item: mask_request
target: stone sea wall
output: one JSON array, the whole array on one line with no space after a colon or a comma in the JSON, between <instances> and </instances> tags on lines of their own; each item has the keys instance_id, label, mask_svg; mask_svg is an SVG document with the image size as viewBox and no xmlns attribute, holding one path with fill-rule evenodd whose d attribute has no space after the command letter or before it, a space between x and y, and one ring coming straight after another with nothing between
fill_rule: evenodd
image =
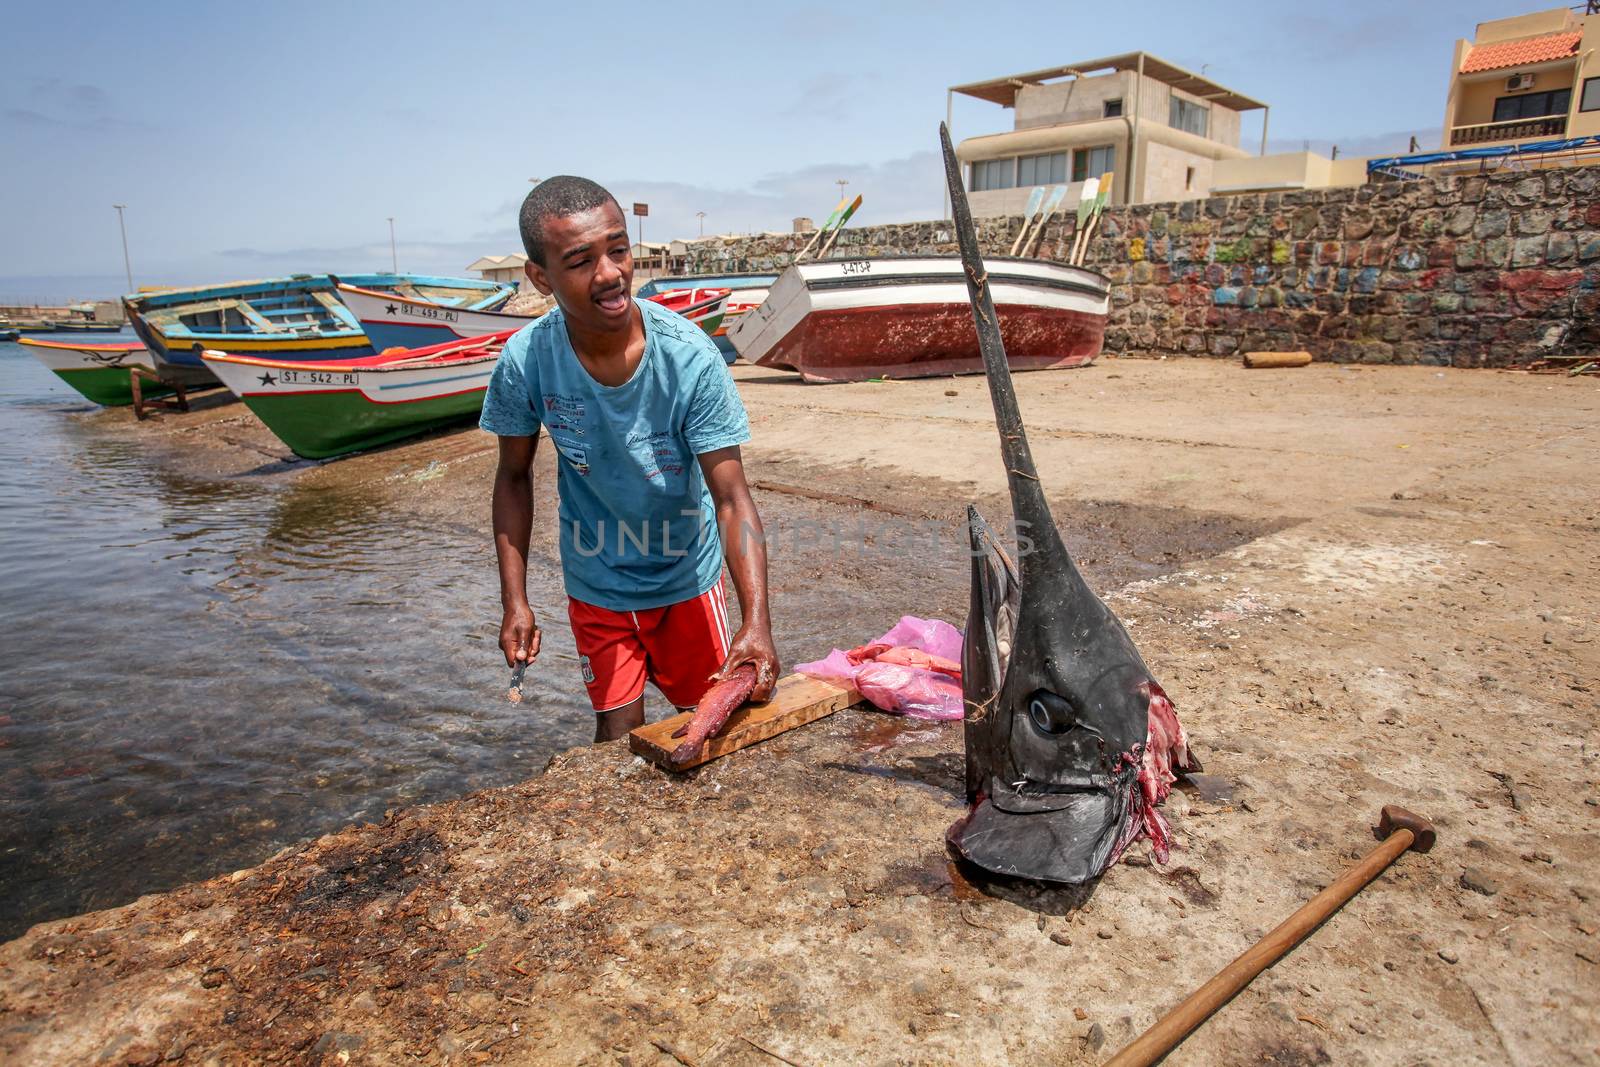
<instances>
[{"instance_id":1,"label":"stone sea wall","mask_svg":"<svg viewBox=\"0 0 1600 1067\"><path fill-rule=\"evenodd\" d=\"M1111 278L1114 296L1105 349L1115 354L1232 356L1241 351L1307 349L1320 361L1490 366L1522 365L1551 354L1600 351L1600 166L1539 171L1387 182L1352 188L1241 195L1110 209L1090 245L1085 265ZM841 233L833 258L956 251L949 223L938 221L859 227ZM782 269L811 235L782 233L692 244L694 272ZM1021 218L979 219L979 241L987 253L1008 252ZM1071 245L1073 218L1062 218L1048 226L1037 255L1063 260Z\"/></svg>"}]
</instances>

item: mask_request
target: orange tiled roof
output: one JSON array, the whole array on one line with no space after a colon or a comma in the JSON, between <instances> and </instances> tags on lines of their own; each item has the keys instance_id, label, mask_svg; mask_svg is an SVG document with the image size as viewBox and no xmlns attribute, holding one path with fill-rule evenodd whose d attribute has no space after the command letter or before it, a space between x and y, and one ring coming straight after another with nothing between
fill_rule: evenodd
<instances>
[{"instance_id":1,"label":"orange tiled roof","mask_svg":"<svg viewBox=\"0 0 1600 1067\"><path fill-rule=\"evenodd\" d=\"M1574 54L1582 37L1582 30L1550 34L1518 40L1473 47L1462 62L1461 73L1465 74L1563 59Z\"/></svg>"}]
</instances>

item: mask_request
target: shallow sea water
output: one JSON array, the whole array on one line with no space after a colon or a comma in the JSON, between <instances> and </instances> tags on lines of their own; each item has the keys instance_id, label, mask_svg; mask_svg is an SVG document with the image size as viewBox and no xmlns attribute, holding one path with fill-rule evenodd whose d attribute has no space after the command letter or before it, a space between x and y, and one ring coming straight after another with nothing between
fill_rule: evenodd
<instances>
[{"instance_id":1,"label":"shallow sea water","mask_svg":"<svg viewBox=\"0 0 1600 1067\"><path fill-rule=\"evenodd\" d=\"M529 675L526 704L509 704L497 651L498 603L491 546L462 530L395 515L371 485L301 485L293 477L196 478L136 435L108 433L94 409L15 344L0 343L0 862L0 938L14 937L34 922L125 902L141 894L254 864L288 844L353 822L379 819L389 807L443 799L533 776L552 753L585 742L593 728L580 688L555 661L546 680Z\"/></svg>"}]
</instances>

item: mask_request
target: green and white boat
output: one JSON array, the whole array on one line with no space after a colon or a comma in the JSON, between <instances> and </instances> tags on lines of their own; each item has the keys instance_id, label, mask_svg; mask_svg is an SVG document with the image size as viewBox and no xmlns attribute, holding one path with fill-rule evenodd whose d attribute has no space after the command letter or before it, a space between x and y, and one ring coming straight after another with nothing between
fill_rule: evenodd
<instances>
[{"instance_id":1,"label":"green and white boat","mask_svg":"<svg viewBox=\"0 0 1600 1067\"><path fill-rule=\"evenodd\" d=\"M142 342L135 340L108 342L53 341L23 337L16 342L25 347L44 365L88 400L104 406L124 406L132 403L131 369L137 366L154 373L154 363ZM166 385L147 380L140 386L143 396L157 397L171 394L174 390Z\"/></svg>"},{"instance_id":2,"label":"green and white boat","mask_svg":"<svg viewBox=\"0 0 1600 1067\"><path fill-rule=\"evenodd\" d=\"M503 344L516 330L410 350L399 350L353 359L319 361L277 360L205 350L201 355L205 365L288 447L303 458L322 459L368 449L476 418L480 413L486 388Z\"/></svg>"}]
</instances>

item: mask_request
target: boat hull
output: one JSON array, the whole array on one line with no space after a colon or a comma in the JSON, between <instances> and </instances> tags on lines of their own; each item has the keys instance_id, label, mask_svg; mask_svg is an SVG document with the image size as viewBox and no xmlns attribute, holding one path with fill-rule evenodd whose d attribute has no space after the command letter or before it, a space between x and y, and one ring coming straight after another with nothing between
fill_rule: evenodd
<instances>
[{"instance_id":1,"label":"boat hull","mask_svg":"<svg viewBox=\"0 0 1600 1067\"><path fill-rule=\"evenodd\" d=\"M515 329L532 321L534 317L498 312L451 308L342 284L337 288L338 295L360 324L373 349L380 352L395 348L413 349Z\"/></svg>"},{"instance_id":2,"label":"boat hull","mask_svg":"<svg viewBox=\"0 0 1600 1067\"><path fill-rule=\"evenodd\" d=\"M364 333L358 332L331 337L311 338L274 338L243 335L226 339L214 338L203 341L173 338L135 314L129 317L136 332L157 361L192 368L205 368L199 353L211 347L239 354L256 355L267 358L301 361L321 361L352 358L373 354L373 347Z\"/></svg>"},{"instance_id":3,"label":"boat hull","mask_svg":"<svg viewBox=\"0 0 1600 1067\"><path fill-rule=\"evenodd\" d=\"M201 351L213 350L292 361L322 361L358 358L373 353L372 345L352 311L337 298L335 278L327 275L297 275L292 277L231 283L225 285L129 296L124 299L130 321L157 361L202 369ZM512 295L512 287L497 283L406 274L348 276L343 281L384 293L397 289L423 296L446 308L497 305Z\"/></svg>"},{"instance_id":4,"label":"boat hull","mask_svg":"<svg viewBox=\"0 0 1600 1067\"><path fill-rule=\"evenodd\" d=\"M377 402L357 391L338 391L289 397L247 393L242 399L249 409L298 455L310 459L325 459L378 447L435 430L472 422L481 414L488 374L484 375L485 386L463 393L392 404Z\"/></svg>"},{"instance_id":5,"label":"boat hull","mask_svg":"<svg viewBox=\"0 0 1600 1067\"><path fill-rule=\"evenodd\" d=\"M838 382L983 373L983 366L959 260L955 257L908 257L901 259L830 261L789 268L773 287L766 301L736 322L728 335L743 357L759 365L796 370L809 382ZM1109 285L1102 276L1080 269L1033 260L996 259L985 261L1010 364L1016 370L1051 369L1088 365L1101 353L1109 304Z\"/></svg>"},{"instance_id":6,"label":"boat hull","mask_svg":"<svg viewBox=\"0 0 1600 1067\"><path fill-rule=\"evenodd\" d=\"M741 318L753 311L766 299L769 290L762 288L753 288L737 292L729 300L722 322L713 335L714 342L730 364L737 359L737 351L728 335Z\"/></svg>"},{"instance_id":7,"label":"boat hull","mask_svg":"<svg viewBox=\"0 0 1600 1067\"><path fill-rule=\"evenodd\" d=\"M465 363L397 369L345 364L310 366L292 362L258 360L207 353L206 364L278 438L298 455L310 459L324 459L369 449L477 418L496 359L491 355Z\"/></svg>"},{"instance_id":8,"label":"boat hull","mask_svg":"<svg viewBox=\"0 0 1600 1067\"><path fill-rule=\"evenodd\" d=\"M63 322L58 321L54 323L55 332L72 333L116 333L121 331L123 327L121 323Z\"/></svg>"},{"instance_id":9,"label":"boat hull","mask_svg":"<svg viewBox=\"0 0 1600 1067\"><path fill-rule=\"evenodd\" d=\"M375 350L381 353L393 349L412 349L518 329L537 317L449 308L438 305L375 292L348 285L339 285L338 294L360 323ZM711 336L722 323L727 300L725 295L720 301L709 303L704 301L684 310L685 316Z\"/></svg>"},{"instance_id":10,"label":"boat hull","mask_svg":"<svg viewBox=\"0 0 1600 1067\"><path fill-rule=\"evenodd\" d=\"M21 343L41 363L86 399L101 406L125 406L132 403L131 368L137 366L154 372L154 363L142 346L133 345L85 344L80 345L24 339ZM140 386L145 397L157 397L171 394L174 390L168 385L147 381Z\"/></svg>"},{"instance_id":11,"label":"boat hull","mask_svg":"<svg viewBox=\"0 0 1600 1067\"><path fill-rule=\"evenodd\" d=\"M701 275L669 276L650 280L639 288L637 295L645 299L673 289L697 287L704 288L727 288L732 290L722 321L712 334L712 338L728 364L733 364L739 356L728 335L742 316L753 310L766 299L770 286L778 279L776 274L734 273L721 275L711 274Z\"/></svg>"}]
</instances>

